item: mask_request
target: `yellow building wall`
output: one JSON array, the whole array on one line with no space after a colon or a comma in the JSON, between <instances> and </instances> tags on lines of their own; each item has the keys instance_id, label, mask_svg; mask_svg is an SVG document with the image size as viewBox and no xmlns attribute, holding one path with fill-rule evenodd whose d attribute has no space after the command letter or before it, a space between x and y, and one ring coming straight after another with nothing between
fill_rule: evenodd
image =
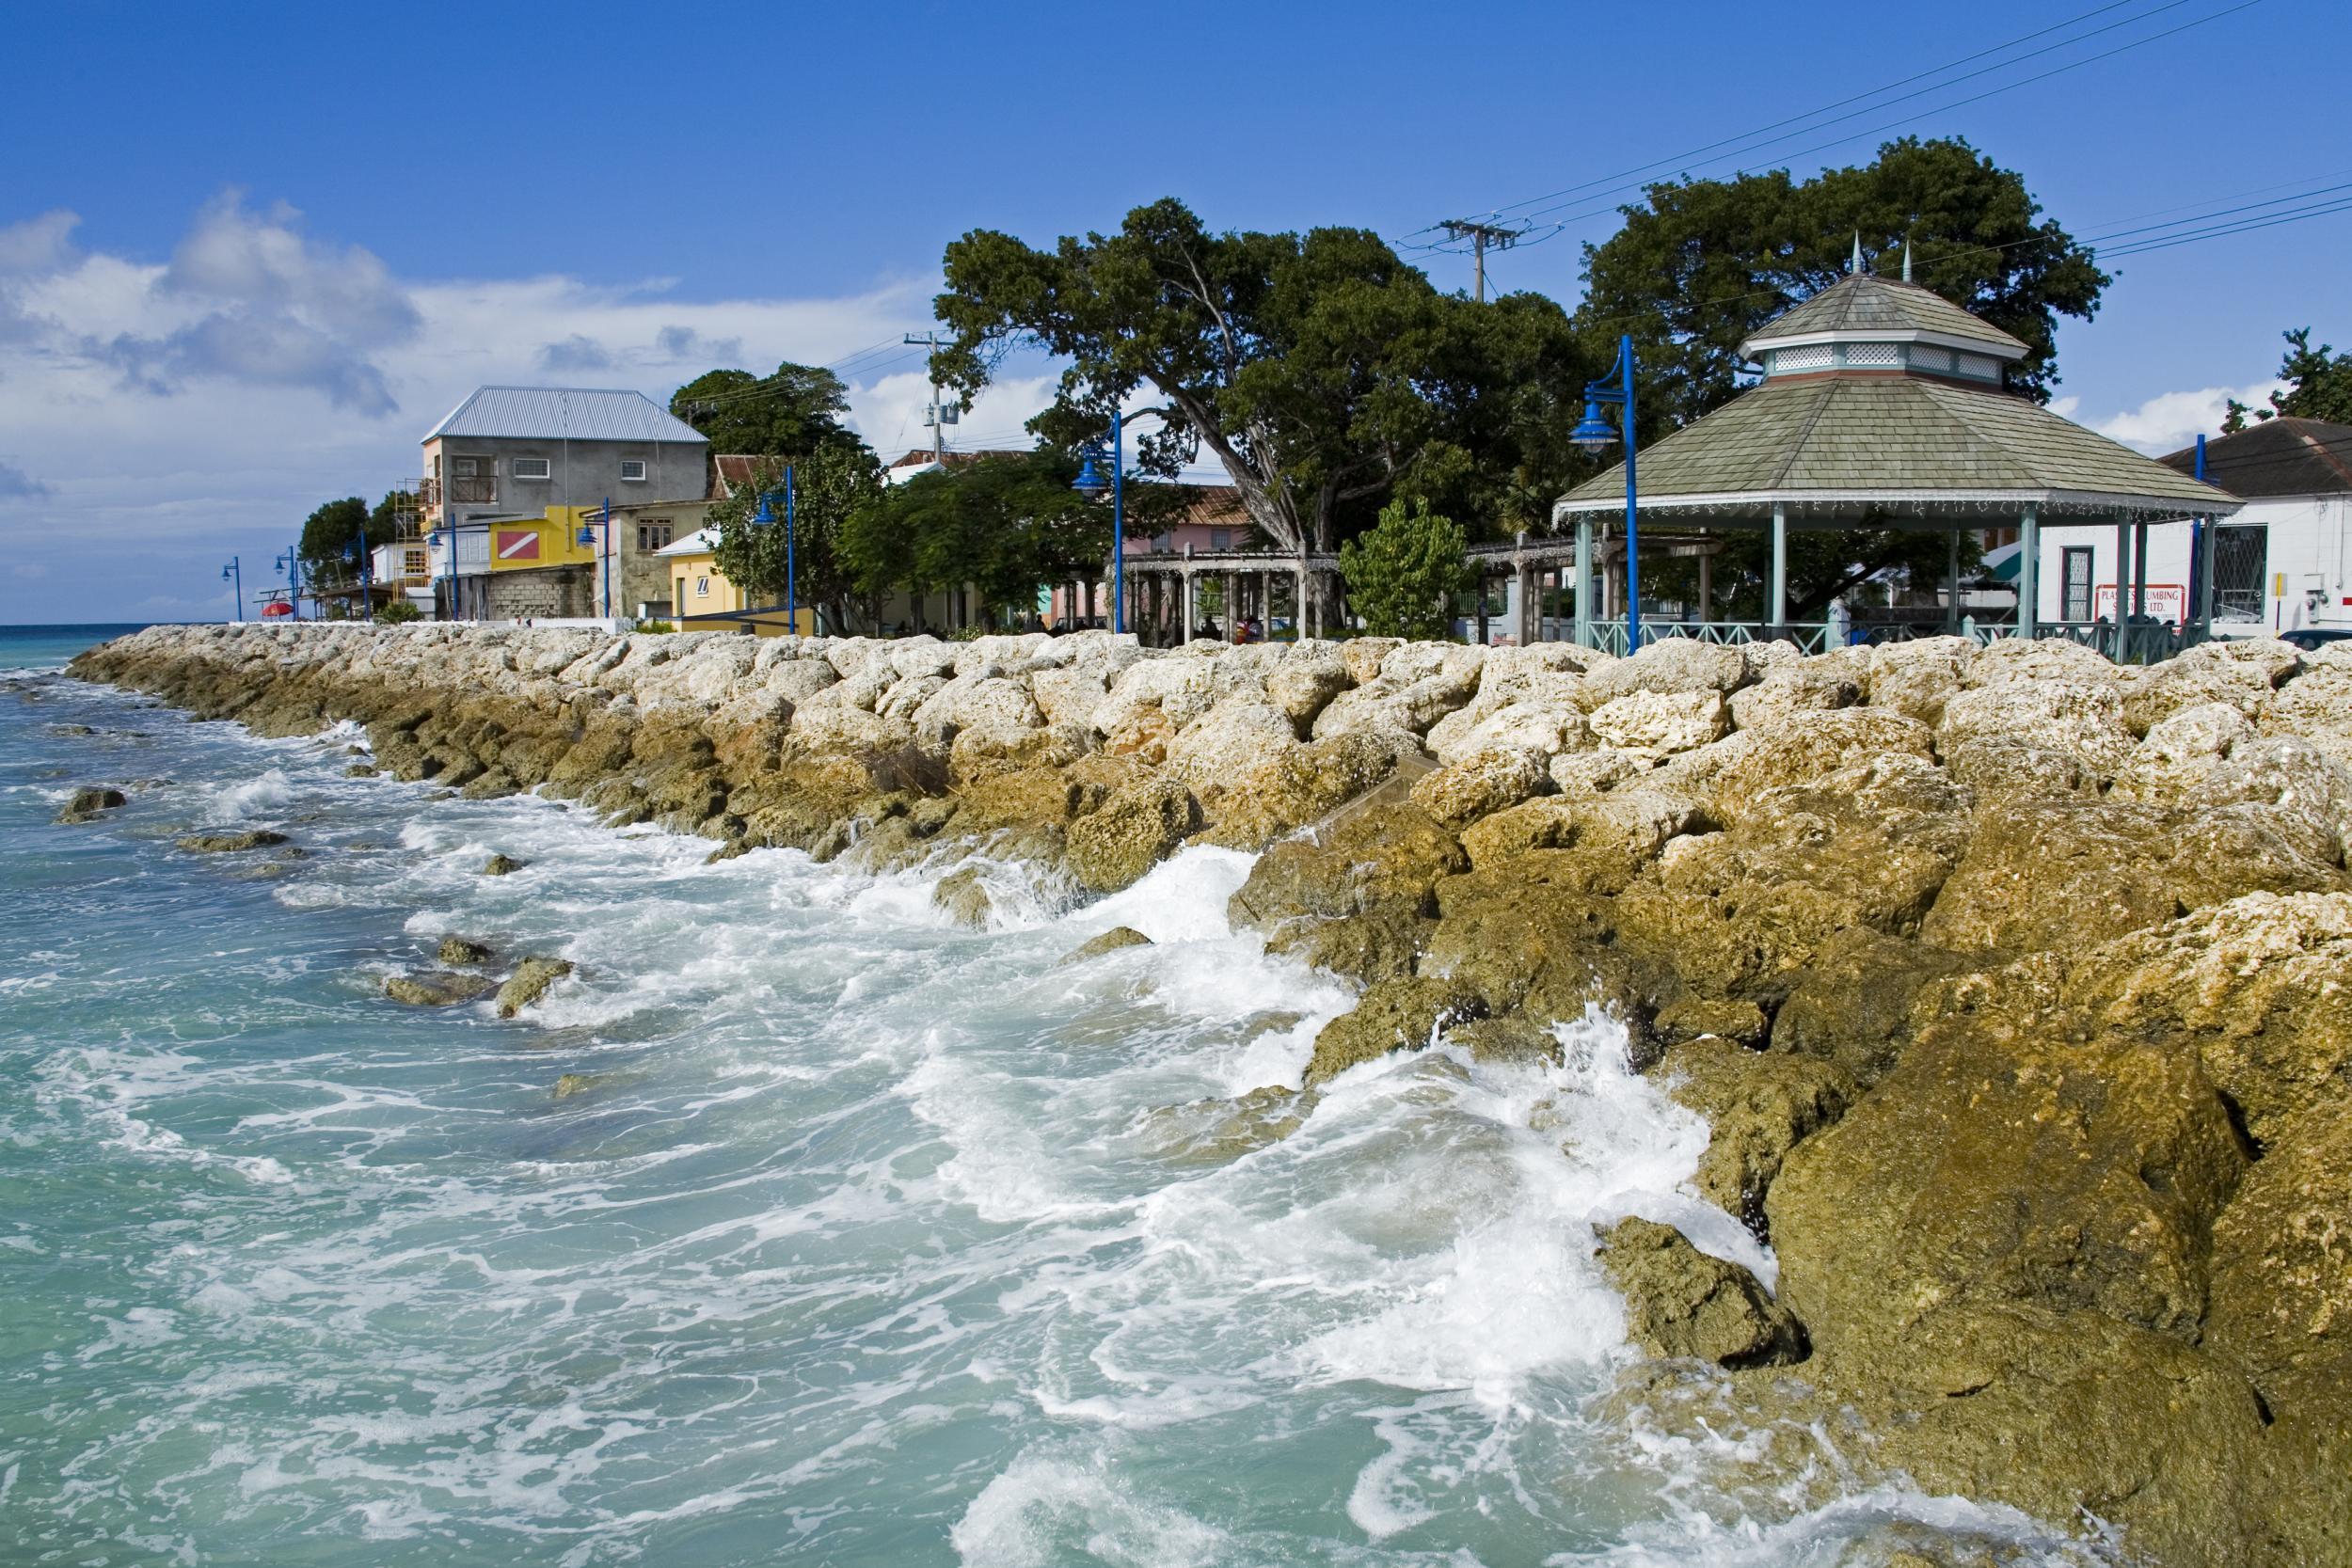
<instances>
[{"instance_id":1,"label":"yellow building wall","mask_svg":"<svg viewBox=\"0 0 2352 1568\"><path fill-rule=\"evenodd\" d=\"M668 558L675 625L678 630L748 630L764 637L786 635L790 628L784 609L775 606L750 621L702 619L707 617L731 616L753 608L748 595L718 570L713 554L706 553ZM801 635L816 635L817 625L815 610L803 606L796 616Z\"/></svg>"},{"instance_id":2,"label":"yellow building wall","mask_svg":"<svg viewBox=\"0 0 2352 1568\"><path fill-rule=\"evenodd\" d=\"M488 523L490 566L493 572L550 566L596 563L598 553L595 541L603 535L600 507L551 507L539 518ZM587 545L579 544L579 533L583 525L589 528L593 541Z\"/></svg>"}]
</instances>

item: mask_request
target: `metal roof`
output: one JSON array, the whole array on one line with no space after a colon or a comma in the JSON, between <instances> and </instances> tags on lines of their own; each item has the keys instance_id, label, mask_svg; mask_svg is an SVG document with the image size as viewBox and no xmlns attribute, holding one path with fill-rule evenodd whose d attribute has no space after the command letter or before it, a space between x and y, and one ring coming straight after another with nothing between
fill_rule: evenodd
<instances>
[{"instance_id":1,"label":"metal roof","mask_svg":"<svg viewBox=\"0 0 2352 1568\"><path fill-rule=\"evenodd\" d=\"M1865 274L1850 275L1766 324L1742 345L1742 354L1760 347L1836 338L1894 340L1924 339L1970 344L2003 358L2019 358L2030 351L2021 340L1923 287Z\"/></svg>"},{"instance_id":2,"label":"metal roof","mask_svg":"<svg viewBox=\"0 0 2352 1568\"><path fill-rule=\"evenodd\" d=\"M1819 516L1872 508L1921 519L2037 506L2080 516L2224 515L2240 509L2240 500L2019 397L1913 375L1832 375L1765 383L1639 452L1640 506L1755 515L1778 503ZM1568 492L1555 508L1561 514L1611 511L1623 505L1623 464Z\"/></svg>"},{"instance_id":3,"label":"metal roof","mask_svg":"<svg viewBox=\"0 0 2352 1568\"><path fill-rule=\"evenodd\" d=\"M565 439L707 444L701 433L635 390L488 386L478 388L421 439L426 442L445 436L556 440Z\"/></svg>"}]
</instances>

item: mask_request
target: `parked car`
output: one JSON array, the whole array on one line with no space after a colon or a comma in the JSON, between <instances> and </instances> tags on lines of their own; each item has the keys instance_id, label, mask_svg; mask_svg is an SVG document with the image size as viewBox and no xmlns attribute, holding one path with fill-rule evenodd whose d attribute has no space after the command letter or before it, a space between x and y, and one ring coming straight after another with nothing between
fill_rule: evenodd
<instances>
[{"instance_id":1,"label":"parked car","mask_svg":"<svg viewBox=\"0 0 2352 1568\"><path fill-rule=\"evenodd\" d=\"M2315 651L2327 643L2352 641L2352 628L2306 626L2284 631L2279 634L2280 640L2305 651Z\"/></svg>"}]
</instances>

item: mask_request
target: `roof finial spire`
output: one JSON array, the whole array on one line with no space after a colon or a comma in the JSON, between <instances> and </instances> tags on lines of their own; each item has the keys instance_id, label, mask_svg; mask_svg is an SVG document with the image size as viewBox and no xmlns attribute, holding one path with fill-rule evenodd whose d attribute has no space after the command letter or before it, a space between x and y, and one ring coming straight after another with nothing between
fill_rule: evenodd
<instances>
[{"instance_id":1,"label":"roof finial spire","mask_svg":"<svg viewBox=\"0 0 2352 1568\"><path fill-rule=\"evenodd\" d=\"M1850 276L1858 276L1863 272L1864 261L1858 229L1854 233L1850 266Z\"/></svg>"},{"instance_id":2,"label":"roof finial spire","mask_svg":"<svg viewBox=\"0 0 2352 1568\"><path fill-rule=\"evenodd\" d=\"M1906 233L1902 258L1901 280L1907 284L1913 282L1913 270L1912 245L1910 236Z\"/></svg>"}]
</instances>

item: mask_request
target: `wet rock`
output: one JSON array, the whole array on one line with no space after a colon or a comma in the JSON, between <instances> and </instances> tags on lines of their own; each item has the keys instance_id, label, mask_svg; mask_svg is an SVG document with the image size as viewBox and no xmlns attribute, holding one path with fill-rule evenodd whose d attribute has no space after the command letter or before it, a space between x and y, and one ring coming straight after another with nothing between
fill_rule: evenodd
<instances>
[{"instance_id":1,"label":"wet rock","mask_svg":"<svg viewBox=\"0 0 2352 1568\"><path fill-rule=\"evenodd\" d=\"M1318 835L1285 840L1267 847L1230 903L1229 915L1237 926L1268 932L1293 921L1344 919L1390 907L1415 914L1433 913L1432 894L1439 879L1469 867L1459 842L1429 815L1414 805L1375 806L1344 814Z\"/></svg>"},{"instance_id":2,"label":"wet rock","mask_svg":"<svg viewBox=\"0 0 2352 1568\"><path fill-rule=\"evenodd\" d=\"M1072 964L1133 946L1152 945L1152 939L1132 927L1120 926L1099 934L1073 949L1060 961L1064 964Z\"/></svg>"},{"instance_id":3,"label":"wet rock","mask_svg":"<svg viewBox=\"0 0 2352 1568\"><path fill-rule=\"evenodd\" d=\"M236 832L183 835L174 841L178 848L190 853L233 853L283 845L289 842L287 834L272 830L245 830Z\"/></svg>"},{"instance_id":4,"label":"wet rock","mask_svg":"<svg viewBox=\"0 0 2352 1568\"><path fill-rule=\"evenodd\" d=\"M494 957L493 950L484 944L460 936L452 935L443 938L438 945L437 955L438 961L445 965L461 966L484 964Z\"/></svg>"},{"instance_id":5,"label":"wet rock","mask_svg":"<svg viewBox=\"0 0 2352 1568\"><path fill-rule=\"evenodd\" d=\"M1763 1041L1770 1022L1760 1007L1753 1001L1689 996L1659 1009L1652 1028L1662 1043L1673 1044L1713 1037L1746 1047Z\"/></svg>"},{"instance_id":6,"label":"wet rock","mask_svg":"<svg viewBox=\"0 0 2352 1568\"><path fill-rule=\"evenodd\" d=\"M1155 1157L1188 1164L1226 1164L1285 1138L1301 1127L1317 1101L1317 1095L1275 1085L1259 1088L1231 1100L1207 1100L1155 1109L1145 1119L1136 1137L1145 1152Z\"/></svg>"},{"instance_id":7,"label":"wet rock","mask_svg":"<svg viewBox=\"0 0 2352 1568\"><path fill-rule=\"evenodd\" d=\"M1651 1355L1693 1358L1731 1368L1776 1365L1803 1358L1804 1330L1794 1317L1777 1304L1745 1267L1701 1253L1673 1227L1630 1216L1601 1232L1600 1262L1614 1286L1626 1299L1629 1336Z\"/></svg>"},{"instance_id":8,"label":"wet rock","mask_svg":"<svg viewBox=\"0 0 2352 1568\"><path fill-rule=\"evenodd\" d=\"M536 957L523 958L511 976L499 988L496 998L497 1013L502 1019L509 1019L537 1003L556 981L576 972L571 961Z\"/></svg>"},{"instance_id":9,"label":"wet rock","mask_svg":"<svg viewBox=\"0 0 2352 1568\"><path fill-rule=\"evenodd\" d=\"M617 1073L596 1073L569 1072L559 1076L551 1092L551 1098L561 1101L610 1087L626 1081L626 1075Z\"/></svg>"},{"instance_id":10,"label":"wet rock","mask_svg":"<svg viewBox=\"0 0 2352 1568\"><path fill-rule=\"evenodd\" d=\"M1134 884L1199 825L1199 807L1188 788L1175 779L1160 776L1114 791L1098 809L1070 825L1067 852L1069 867L1081 885L1093 892L1115 892Z\"/></svg>"},{"instance_id":11,"label":"wet rock","mask_svg":"<svg viewBox=\"0 0 2352 1568\"><path fill-rule=\"evenodd\" d=\"M1424 976L1382 981L1369 988L1354 1009L1325 1025L1318 1035L1304 1080L1311 1088L1351 1068L1401 1048L1418 1048L1432 1044L1448 1025L1483 1017L1487 1006L1472 989L1457 980Z\"/></svg>"},{"instance_id":12,"label":"wet rock","mask_svg":"<svg viewBox=\"0 0 2352 1568\"><path fill-rule=\"evenodd\" d=\"M480 874L485 876L505 876L525 867L529 863L510 856L502 852L494 852L481 867Z\"/></svg>"},{"instance_id":13,"label":"wet rock","mask_svg":"<svg viewBox=\"0 0 2352 1568\"><path fill-rule=\"evenodd\" d=\"M1959 1302L2023 1302L2058 1310L2090 1312L2192 1341L2204 1312L2206 1236L2247 1164L2223 1101L2193 1054L2149 1051L2122 1038L2066 1029L2046 965L2038 959L1998 975L1951 983L1945 1006L1876 1088L1830 1127L1795 1146L1772 1186L1765 1206L1782 1265L1780 1293L1820 1338L1891 1333L1926 1312Z\"/></svg>"},{"instance_id":14,"label":"wet rock","mask_svg":"<svg viewBox=\"0 0 2352 1568\"><path fill-rule=\"evenodd\" d=\"M964 866L947 875L933 889L932 903L961 925L973 929L985 928L993 909L993 903L979 866Z\"/></svg>"},{"instance_id":15,"label":"wet rock","mask_svg":"<svg viewBox=\"0 0 2352 1568\"><path fill-rule=\"evenodd\" d=\"M354 763L345 768L344 776L356 779L373 778L379 776L379 769L374 766L364 763Z\"/></svg>"},{"instance_id":16,"label":"wet rock","mask_svg":"<svg viewBox=\"0 0 2352 1568\"><path fill-rule=\"evenodd\" d=\"M1441 1033L1444 1043L1467 1050L1474 1060L1492 1062L1560 1062L1564 1052L1554 1032L1524 1016L1470 1020L1447 1025Z\"/></svg>"},{"instance_id":17,"label":"wet rock","mask_svg":"<svg viewBox=\"0 0 2352 1568\"><path fill-rule=\"evenodd\" d=\"M436 1007L451 1006L476 999L491 990L491 983L483 977L449 972L437 972L416 974L391 976L385 981L385 993L389 999L412 1006Z\"/></svg>"},{"instance_id":18,"label":"wet rock","mask_svg":"<svg viewBox=\"0 0 2352 1568\"><path fill-rule=\"evenodd\" d=\"M1834 1064L1784 1053L1753 1051L1721 1036L1704 1036L1670 1047L1661 1065L1675 1100L1708 1119L1710 1142L1692 1180L1699 1193L1760 1233L1765 1227L1765 1200L1790 1150L1804 1139L1837 1120L1858 1095L1852 1080Z\"/></svg>"},{"instance_id":19,"label":"wet rock","mask_svg":"<svg viewBox=\"0 0 2352 1568\"><path fill-rule=\"evenodd\" d=\"M75 824L93 820L103 812L120 807L126 803L126 798L120 790L110 786L83 786L76 789L55 820L62 824Z\"/></svg>"}]
</instances>

